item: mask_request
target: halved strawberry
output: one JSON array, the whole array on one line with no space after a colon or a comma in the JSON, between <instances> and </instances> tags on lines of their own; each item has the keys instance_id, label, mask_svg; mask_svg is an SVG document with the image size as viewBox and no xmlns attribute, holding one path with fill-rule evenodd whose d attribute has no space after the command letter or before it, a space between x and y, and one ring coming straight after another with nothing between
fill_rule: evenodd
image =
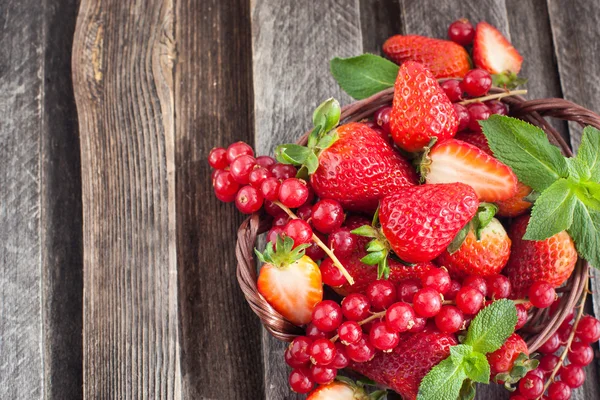
<instances>
[{"instance_id":1,"label":"halved strawberry","mask_svg":"<svg viewBox=\"0 0 600 400\"><path fill-rule=\"evenodd\" d=\"M473 47L473 60L476 66L484 69L493 74L500 74L508 71L516 74L520 71L523 60L523 58L505 37L493 26L485 22L481 22L477 24Z\"/></svg>"},{"instance_id":2,"label":"halved strawberry","mask_svg":"<svg viewBox=\"0 0 600 400\"><path fill-rule=\"evenodd\" d=\"M369 398L364 389L358 386L352 386L344 382L335 381L326 385L321 385L307 396L307 400L368 400Z\"/></svg>"},{"instance_id":3,"label":"halved strawberry","mask_svg":"<svg viewBox=\"0 0 600 400\"><path fill-rule=\"evenodd\" d=\"M297 325L303 325L310 322L313 310L316 304L322 300L323 294L321 275L318 265L309 257L303 254L305 249L310 244L303 244L293 248L293 240L288 237L284 239L279 235L274 251L272 242L267 243L266 250L262 254L255 250L258 258L264 263L260 271L257 284L259 292L275 310L288 320Z\"/></svg>"},{"instance_id":4,"label":"halved strawberry","mask_svg":"<svg viewBox=\"0 0 600 400\"><path fill-rule=\"evenodd\" d=\"M454 139L449 139L434 146L424 157L420 167L422 176L428 184L462 182L472 187L481 201L492 202L509 199L517 192L517 178L509 167L477 147L465 142Z\"/></svg>"}]
</instances>

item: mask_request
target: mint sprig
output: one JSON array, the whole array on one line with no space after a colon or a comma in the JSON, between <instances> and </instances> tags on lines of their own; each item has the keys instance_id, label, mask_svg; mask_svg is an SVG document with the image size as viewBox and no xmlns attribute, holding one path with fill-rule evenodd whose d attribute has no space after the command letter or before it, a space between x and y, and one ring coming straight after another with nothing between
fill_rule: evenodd
<instances>
[{"instance_id":1,"label":"mint sprig","mask_svg":"<svg viewBox=\"0 0 600 400\"><path fill-rule=\"evenodd\" d=\"M493 115L488 120L480 122L491 149L497 158L512 168L519 180L534 189L536 197L527 229L523 239L528 240L544 240L566 229L575 242L578 253L594 266L600 268L600 131L588 125L584 130L581 145L576 156L572 158L563 157L558 148L549 142L543 130L523 121L505 116Z\"/></svg>"},{"instance_id":2,"label":"mint sprig","mask_svg":"<svg viewBox=\"0 0 600 400\"><path fill-rule=\"evenodd\" d=\"M398 65L382 57L372 54L364 54L359 56L344 59L336 57L330 61L330 69L333 76L343 90L356 100L361 100L388 88L393 87L399 70Z\"/></svg>"},{"instance_id":3,"label":"mint sprig","mask_svg":"<svg viewBox=\"0 0 600 400\"><path fill-rule=\"evenodd\" d=\"M283 144L278 146L275 150L275 155L277 160L282 163L301 167L297 176L305 178L313 173L319 168L318 157L321 152L331 146L339 138L334 128L339 124L341 113L341 108L339 103L335 98L330 98L318 106L313 114L313 122L314 128L309 134L306 147L293 143Z\"/></svg>"},{"instance_id":4,"label":"mint sprig","mask_svg":"<svg viewBox=\"0 0 600 400\"><path fill-rule=\"evenodd\" d=\"M498 350L513 332L517 322L517 312L513 301L503 299L494 302L480 311L470 324L464 343L450 347L450 356L437 365L425 376L420 385L417 400L447 400L461 398L473 398L475 392L472 382L489 383L490 379L490 367L485 354Z\"/></svg>"}]
</instances>

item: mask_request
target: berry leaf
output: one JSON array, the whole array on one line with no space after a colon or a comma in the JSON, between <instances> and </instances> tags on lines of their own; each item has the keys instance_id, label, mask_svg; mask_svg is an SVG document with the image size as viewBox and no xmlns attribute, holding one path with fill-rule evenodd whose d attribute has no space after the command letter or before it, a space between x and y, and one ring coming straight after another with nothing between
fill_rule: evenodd
<instances>
[{"instance_id":1,"label":"berry leaf","mask_svg":"<svg viewBox=\"0 0 600 400\"><path fill-rule=\"evenodd\" d=\"M308 156L313 152L307 147L295 144L281 144L275 149L275 153L276 159L280 162L285 164L300 165L304 164Z\"/></svg>"},{"instance_id":2,"label":"berry leaf","mask_svg":"<svg viewBox=\"0 0 600 400\"><path fill-rule=\"evenodd\" d=\"M506 71L508 72L497 74L492 74L492 82L493 86L509 89L514 89L521 85L525 84L528 79L519 77L513 72Z\"/></svg>"},{"instance_id":3,"label":"berry leaf","mask_svg":"<svg viewBox=\"0 0 600 400\"><path fill-rule=\"evenodd\" d=\"M591 126L586 126L583 131L581 143L575 158L579 163L585 166L589 174L589 175L580 177L583 179L590 179L596 182L600 182L600 152L597 150L600 149L600 130L597 129Z\"/></svg>"},{"instance_id":4,"label":"berry leaf","mask_svg":"<svg viewBox=\"0 0 600 400\"><path fill-rule=\"evenodd\" d=\"M458 398L463 382L467 377L461 362L457 362L450 356L431 369L427 375L423 379L418 390L417 400L445 400Z\"/></svg>"},{"instance_id":5,"label":"berry leaf","mask_svg":"<svg viewBox=\"0 0 600 400\"><path fill-rule=\"evenodd\" d=\"M595 267L600 269L600 250L599 246L600 240L600 212L588 209L580 200L577 200L573 216L573 225L567 230L575 242L578 253Z\"/></svg>"},{"instance_id":6,"label":"berry leaf","mask_svg":"<svg viewBox=\"0 0 600 400\"><path fill-rule=\"evenodd\" d=\"M366 98L387 88L393 87L400 67L392 62L384 58L371 54L364 54L359 56L344 59L336 57L330 61L330 69L332 74L342 89L352 97L358 100Z\"/></svg>"},{"instance_id":7,"label":"berry leaf","mask_svg":"<svg viewBox=\"0 0 600 400\"><path fill-rule=\"evenodd\" d=\"M561 178L541 193L533 207L530 220L525 234L523 239L528 240L544 240L562 231L567 229L572 225L575 206L577 201L570 183L567 179Z\"/></svg>"},{"instance_id":8,"label":"berry leaf","mask_svg":"<svg viewBox=\"0 0 600 400\"><path fill-rule=\"evenodd\" d=\"M466 379L463 383L463 384L460 391L458 399L461 400L473 400L475 397L476 392L475 387L475 383L469 379Z\"/></svg>"},{"instance_id":9,"label":"berry leaf","mask_svg":"<svg viewBox=\"0 0 600 400\"><path fill-rule=\"evenodd\" d=\"M502 346L506 340L514 331L517 321L517 312L513 301L505 299L495 301L481 310L472 321L467 332L465 343L473 347L474 351L485 354L496 350Z\"/></svg>"},{"instance_id":10,"label":"berry leaf","mask_svg":"<svg viewBox=\"0 0 600 400\"><path fill-rule=\"evenodd\" d=\"M509 117L497 115L493 115L487 120L479 122L494 154L498 159L512 168L519 180L540 193L559 178L568 176L568 165L557 147L550 144L546 135L541 129L523 121Z\"/></svg>"},{"instance_id":11,"label":"berry leaf","mask_svg":"<svg viewBox=\"0 0 600 400\"><path fill-rule=\"evenodd\" d=\"M472 352L464 358L463 363L465 373L467 377L476 382L488 384L490 379L490 366L485 355L481 353L477 352Z\"/></svg>"},{"instance_id":12,"label":"berry leaf","mask_svg":"<svg viewBox=\"0 0 600 400\"><path fill-rule=\"evenodd\" d=\"M361 236L367 237L374 238L378 237L378 233L376 229L373 227L369 225L364 225L362 226L357 228L351 231L352 234L355 234Z\"/></svg>"},{"instance_id":13,"label":"berry leaf","mask_svg":"<svg viewBox=\"0 0 600 400\"><path fill-rule=\"evenodd\" d=\"M341 108L339 103L335 98L330 98L324 102L319 105L315 110L313 114L313 123L315 127L322 126L322 131L327 132L334 128L340 122Z\"/></svg>"},{"instance_id":14,"label":"berry leaf","mask_svg":"<svg viewBox=\"0 0 600 400\"><path fill-rule=\"evenodd\" d=\"M471 223L467 223L456 235L452 242L448 245L447 250L449 254L452 254L459 250L462 245L464 242L471 228Z\"/></svg>"}]
</instances>

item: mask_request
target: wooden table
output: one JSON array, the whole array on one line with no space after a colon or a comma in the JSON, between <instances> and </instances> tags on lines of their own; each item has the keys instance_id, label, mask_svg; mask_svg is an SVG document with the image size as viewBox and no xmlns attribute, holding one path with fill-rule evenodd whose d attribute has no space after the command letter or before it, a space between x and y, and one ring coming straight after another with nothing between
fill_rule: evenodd
<instances>
[{"instance_id":1,"label":"wooden table","mask_svg":"<svg viewBox=\"0 0 600 400\"><path fill-rule=\"evenodd\" d=\"M0 399L146 398L151 399L300 399L288 391L282 353L284 345L268 337L246 304L235 280L234 237L242 216L213 197L206 155L211 147L241 140L254 143L260 154L269 154L277 143L292 140L309 127L312 109L330 95L347 104L350 100L328 74L328 61L335 56L350 56L368 52L380 53L382 41L394 33L413 33L443 37L450 22L460 17L489 21L507 35L526 58L522 74L528 78L529 98L561 96L600 112L600 29L600 3L595 1L526 0L444 1L422 0L251 0L44 0L0 1ZM591 366L585 387L575 392L576 399L600 399L597 365ZM558 122L557 126L577 148L581 128ZM492 387L478 392L481 399L507 399L507 393Z\"/></svg>"}]
</instances>

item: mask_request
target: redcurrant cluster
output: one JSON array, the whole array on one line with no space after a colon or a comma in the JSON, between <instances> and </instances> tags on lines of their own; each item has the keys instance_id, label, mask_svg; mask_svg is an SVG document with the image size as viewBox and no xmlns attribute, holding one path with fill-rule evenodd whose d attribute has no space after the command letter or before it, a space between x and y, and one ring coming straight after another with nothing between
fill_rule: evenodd
<instances>
[{"instance_id":1,"label":"redcurrant cluster","mask_svg":"<svg viewBox=\"0 0 600 400\"><path fill-rule=\"evenodd\" d=\"M550 400L570 400L572 390L582 386L585 380L585 373L583 368L591 363L594 358L594 351L590 344L600 340L600 321L589 315L583 316L578 322L574 322L574 310L572 310L558 329L538 350L541 354L539 365L535 370L529 372L519 383L518 390L509 398L518 400L529 399L537 399L546 391L546 398ZM550 309L550 313L554 314L558 308L560 300L555 300Z\"/></svg>"}]
</instances>

